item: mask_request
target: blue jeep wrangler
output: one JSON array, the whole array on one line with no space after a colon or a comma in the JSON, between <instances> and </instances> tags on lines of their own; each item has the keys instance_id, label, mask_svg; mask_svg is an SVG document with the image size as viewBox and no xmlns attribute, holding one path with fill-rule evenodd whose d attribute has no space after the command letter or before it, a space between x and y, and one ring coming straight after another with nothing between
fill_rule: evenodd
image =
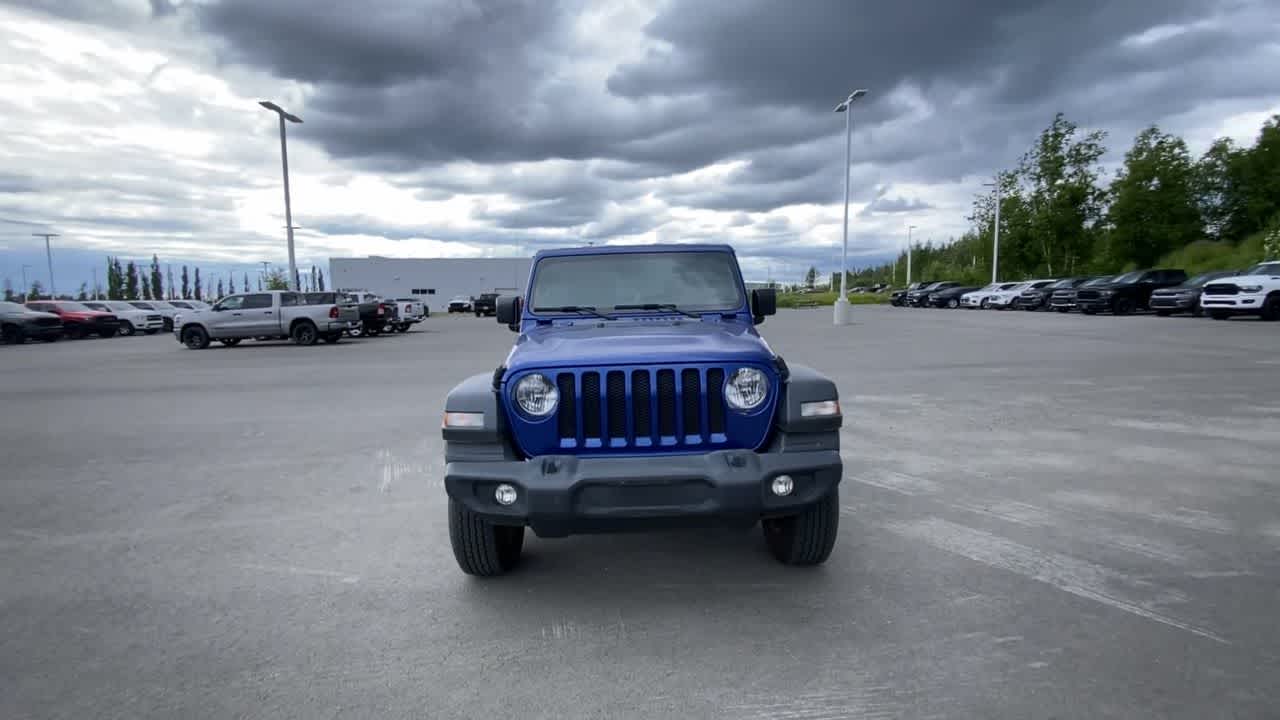
<instances>
[{"instance_id":1,"label":"blue jeep wrangler","mask_svg":"<svg viewBox=\"0 0 1280 720\"><path fill-rule=\"evenodd\" d=\"M451 546L464 572L483 576L503 574L518 562L526 526L541 537L715 523L750 526L760 520L770 551L784 564L813 565L827 560L837 536L842 465L839 447L840 410L836 385L812 369L783 362L754 329L776 308L773 289L746 292L734 251L725 245L591 247L540 252L535 256L526 296L498 298L496 320L519 334L502 367L464 380L447 397L443 424Z\"/></svg>"}]
</instances>

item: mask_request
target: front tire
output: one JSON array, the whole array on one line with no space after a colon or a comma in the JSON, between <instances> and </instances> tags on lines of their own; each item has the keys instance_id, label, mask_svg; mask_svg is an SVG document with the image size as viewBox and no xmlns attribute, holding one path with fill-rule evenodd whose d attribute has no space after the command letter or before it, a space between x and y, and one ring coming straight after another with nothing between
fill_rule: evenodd
<instances>
[{"instance_id":1,"label":"front tire","mask_svg":"<svg viewBox=\"0 0 1280 720\"><path fill-rule=\"evenodd\" d=\"M786 565L807 566L820 564L826 561L832 552L838 534L839 516L839 506L838 489L833 489L827 496L796 515L786 517L766 519L762 521L763 530L767 545L776 559Z\"/></svg>"},{"instance_id":2,"label":"front tire","mask_svg":"<svg viewBox=\"0 0 1280 720\"><path fill-rule=\"evenodd\" d=\"M199 326L193 326L184 329L182 333L183 342L186 347L193 350L202 350L208 348L210 343L209 333Z\"/></svg>"},{"instance_id":3,"label":"front tire","mask_svg":"<svg viewBox=\"0 0 1280 720\"><path fill-rule=\"evenodd\" d=\"M1112 309L1113 315L1121 316L1130 314L1134 308L1133 302L1127 298L1122 297L1117 299L1113 302Z\"/></svg>"},{"instance_id":4,"label":"front tire","mask_svg":"<svg viewBox=\"0 0 1280 720\"><path fill-rule=\"evenodd\" d=\"M223 345L229 348L238 346L242 340L241 338L230 338L218 340Z\"/></svg>"},{"instance_id":5,"label":"front tire","mask_svg":"<svg viewBox=\"0 0 1280 720\"><path fill-rule=\"evenodd\" d=\"M452 549L457 563L461 570L470 575L489 577L503 574L516 567L523 546L524 526L494 525L450 498L449 503L449 530Z\"/></svg>"},{"instance_id":6,"label":"front tire","mask_svg":"<svg viewBox=\"0 0 1280 720\"><path fill-rule=\"evenodd\" d=\"M1273 293L1267 297L1261 310L1260 317L1261 320L1269 322L1280 320L1280 294Z\"/></svg>"},{"instance_id":7,"label":"front tire","mask_svg":"<svg viewBox=\"0 0 1280 720\"><path fill-rule=\"evenodd\" d=\"M136 328L130 322L126 321L119 328L119 334L126 337L133 336L136 332Z\"/></svg>"},{"instance_id":8,"label":"front tire","mask_svg":"<svg viewBox=\"0 0 1280 720\"><path fill-rule=\"evenodd\" d=\"M319 335L317 329L311 322L301 322L294 326L291 332L291 337L294 343L300 346L313 346L319 341Z\"/></svg>"},{"instance_id":9,"label":"front tire","mask_svg":"<svg viewBox=\"0 0 1280 720\"><path fill-rule=\"evenodd\" d=\"M959 300L956 298L952 298L947 302L947 307L951 309L957 309L959 306Z\"/></svg>"},{"instance_id":10,"label":"front tire","mask_svg":"<svg viewBox=\"0 0 1280 720\"><path fill-rule=\"evenodd\" d=\"M20 345L24 343L26 339L25 333L21 327L14 325L5 325L0 333L4 344Z\"/></svg>"},{"instance_id":11,"label":"front tire","mask_svg":"<svg viewBox=\"0 0 1280 720\"><path fill-rule=\"evenodd\" d=\"M980 303L980 308L984 310L990 309L990 298L983 298Z\"/></svg>"}]
</instances>

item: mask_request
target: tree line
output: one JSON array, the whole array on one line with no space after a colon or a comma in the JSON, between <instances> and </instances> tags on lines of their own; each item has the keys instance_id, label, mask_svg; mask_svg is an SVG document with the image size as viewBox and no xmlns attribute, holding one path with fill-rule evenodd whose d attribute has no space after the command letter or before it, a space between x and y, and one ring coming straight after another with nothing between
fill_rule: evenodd
<instances>
[{"instance_id":1,"label":"tree line","mask_svg":"<svg viewBox=\"0 0 1280 720\"><path fill-rule=\"evenodd\" d=\"M251 292L255 286L257 290L288 290L289 286L287 272L278 269L256 274L256 283L251 283L251 273L243 272L238 288L235 273L228 272L226 278L218 277L215 288L206 288L203 283L200 268L181 265L176 283L170 267L167 273L162 271L158 256L153 254L149 266L131 260L124 262L118 257L110 256L106 258L106 286L90 288L88 283L81 282L76 295L60 294L58 299L77 300L105 299L110 300L213 300L238 292ZM21 301L50 298L39 280L32 281L30 287L17 294L6 279L4 290L4 301ZM325 277L322 269L312 266L308 275L299 273L296 277L298 287L306 291L325 291Z\"/></svg>"},{"instance_id":2,"label":"tree line","mask_svg":"<svg viewBox=\"0 0 1280 720\"><path fill-rule=\"evenodd\" d=\"M1100 161L1106 152L1106 132L1083 130L1059 113L1014 167L997 173L995 181L999 188L999 279L1004 280L1113 273L1159 265L1178 266L1192 272L1242 268L1265 259L1280 257L1280 114L1267 120L1251 146L1241 147L1228 138L1217 139L1201 157L1193 158L1183 139L1150 125L1136 136L1119 169L1107 183ZM952 279L980 285L990 280L996 211L996 192L976 197L969 217L970 229L960 237L938 245L931 242L912 245L913 280ZM851 274L850 280L858 284L905 281L906 251L894 261Z\"/></svg>"}]
</instances>

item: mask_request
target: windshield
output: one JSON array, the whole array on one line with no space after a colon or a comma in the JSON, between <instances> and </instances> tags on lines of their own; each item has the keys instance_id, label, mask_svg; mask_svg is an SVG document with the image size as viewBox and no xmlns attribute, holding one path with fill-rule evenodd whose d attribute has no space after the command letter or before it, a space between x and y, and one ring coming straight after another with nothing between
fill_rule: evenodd
<instances>
[{"instance_id":1,"label":"windshield","mask_svg":"<svg viewBox=\"0 0 1280 720\"><path fill-rule=\"evenodd\" d=\"M1082 284L1081 287L1088 286L1095 286L1112 282L1116 276L1105 276L1103 277L1095 278Z\"/></svg>"},{"instance_id":2,"label":"windshield","mask_svg":"<svg viewBox=\"0 0 1280 720\"><path fill-rule=\"evenodd\" d=\"M1280 262L1265 262L1254 266L1244 273L1246 275L1280 275Z\"/></svg>"},{"instance_id":3,"label":"windshield","mask_svg":"<svg viewBox=\"0 0 1280 720\"><path fill-rule=\"evenodd\" d=\"M57 306L64 311L77 312L98 312L91 308L80 303L63 301L57 303Z\"/></svg>"},{"instance_id":4,"label":"windshield","mask_svg":"<svg viewBox=\"0 0 1280 720\"><path fill-rule=\"evenodd\" d=\"M1211 273L1205 273L1194 277L1184 282L1181 287L1201 287L1211 281L1232 275L1234 273L1226 272L1215 272Z\"/></svg>"},{"instance_id":5,"label":"windshield","mask_svg":"<svg viewBox=\"0 0 1280 720\"><path fill-rule=\"evenodd\" d=\"M1144 275L1144 271L1135 271L1120 275L1109 281L1114 284L1121 284L1137 282Z\"/></svg>"},{"instance_id":6,"label":"windshield","mask_svg":"<svg viewBox=\"0 0 1280 720\"><path fill-rule=\"evenodd\" d=\"M653 252L568 256L543 258L536 266L531 297L531 309L577 306L608 310L621 306L671 305L690 310L730 310L743 306L743 299L732 255L726 252Z\"/></svg>"},{"instance_id":7,"label":"windshield","mask_svg":"<svg viewBox=\"0 0 1280 720\"><path fill-rule=\"evenodd\" d=\"M151 310L155 309L151 304L143 302L130 302L129 304L136 308L146 310Z\"/></svg>"},{"instance_id":8,"label":"windshield","mask_svg":"<svg viewBox=\"0 0 1280 720\"><path fill-rule=\"evenodd\" d=\"M1066 279L1060 280L1049 286L1053 289L1066 288L1071 288L1076 284L1077 279Z\"/></svg>"},{"instance_id":9,"label":"windshield","mask_svg":"<svg viewBox=\"0 0 1280 720\"><path fill-rule=\"evenodd\" d=\"M106 303L98 303L109 309L116 311L133 311L137 309L125 302L108 302Z\"/></svg>"}]
</instances>

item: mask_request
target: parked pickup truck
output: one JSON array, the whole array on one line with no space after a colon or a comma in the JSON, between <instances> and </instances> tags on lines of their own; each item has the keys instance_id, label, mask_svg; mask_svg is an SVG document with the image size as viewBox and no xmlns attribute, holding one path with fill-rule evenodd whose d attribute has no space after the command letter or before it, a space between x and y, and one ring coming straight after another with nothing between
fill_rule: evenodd
<instances>
[{"instance_id":1,"label":"parked pickup truck","mask_svg":"<svg viewBox=\"0 0 1280 720\"><path fill-rule=\"evenodd\" d=\"M1265 321L1280 321L1280 259L1260 263L1238 275L1220 279L1206 285L1200 300L1201 305L1214 319L1224 320L1237 315L1256 315Z\"/></svg>"},{"instance_id":2,"label":"parked pickup truck","mask_svg":"<svg viewBox=\"0 0 1280 720\"><path fill-rule=\"evenodd\" d=\"M180 313L176 318L174 334L177 339L191 349L206 349L212 339L233 348L245 339L292 339L297 345L313 345L321 339L328 343L336 343L358 318L354 307L334 303L308 304L307 294L289 291L272 291L227 296L207 310Z\"/></svg>"},{"instance_id":3,"label":"parked pickup truck","mask_svg":"<svg viewBox=\"0 0 1280 720\"><path fill-rule=\"evenodd\" d=\"M345 291L344 294L349 302L355 304L358 308L358 321L348 332L352 337L375 336L385 331L393 331L398 318L397 307L394 302L385 300L379 295L365 291Z\"/></svg>"},{"instance_id":4,"label":"parked pickup truck","mask_svg":"<svg viewBox=\"0 0 1280 720\"><path fill-rule=\"evenodd\" d=\"M399 321L394 329L402 333L407 332L415 324L419 323L428 316L428 311L424 303L420 299L409 297L395 298L393 302L397 305Z\"/></svg>"},{"instance_id":5,"label":"parked pickup truck","mask_svg":"<svg viewBox=\"0 0 1280 720\"><path fill-rule=\"evenodd\" d=\"M498 297L498 293L482 293L473 301L473 307L476 317L491 316L496 314L496 301Z\"/></svg>"},{"instance_id":6,"label":"parked pickup truck","mask_svg":"<svg viewBox=\"0 0 1280 720\"><path fill-rule=\"evenodd\" d=\"M443 425L448 521L453 554L463 572L485 577L515 568L527 527L541 537L698 524L761 525L767 545L779 562L812 566L826 561L838 537L841 409L835 384L815 370L783 361L756 330L777 309L774 289L745 290L733 249L724 245L598 246L538 252L525 296L502 296L497 303L497 321L519 335L498 369L476 374L457 385L445 400Z\"/></svg>"}]
</instances>

